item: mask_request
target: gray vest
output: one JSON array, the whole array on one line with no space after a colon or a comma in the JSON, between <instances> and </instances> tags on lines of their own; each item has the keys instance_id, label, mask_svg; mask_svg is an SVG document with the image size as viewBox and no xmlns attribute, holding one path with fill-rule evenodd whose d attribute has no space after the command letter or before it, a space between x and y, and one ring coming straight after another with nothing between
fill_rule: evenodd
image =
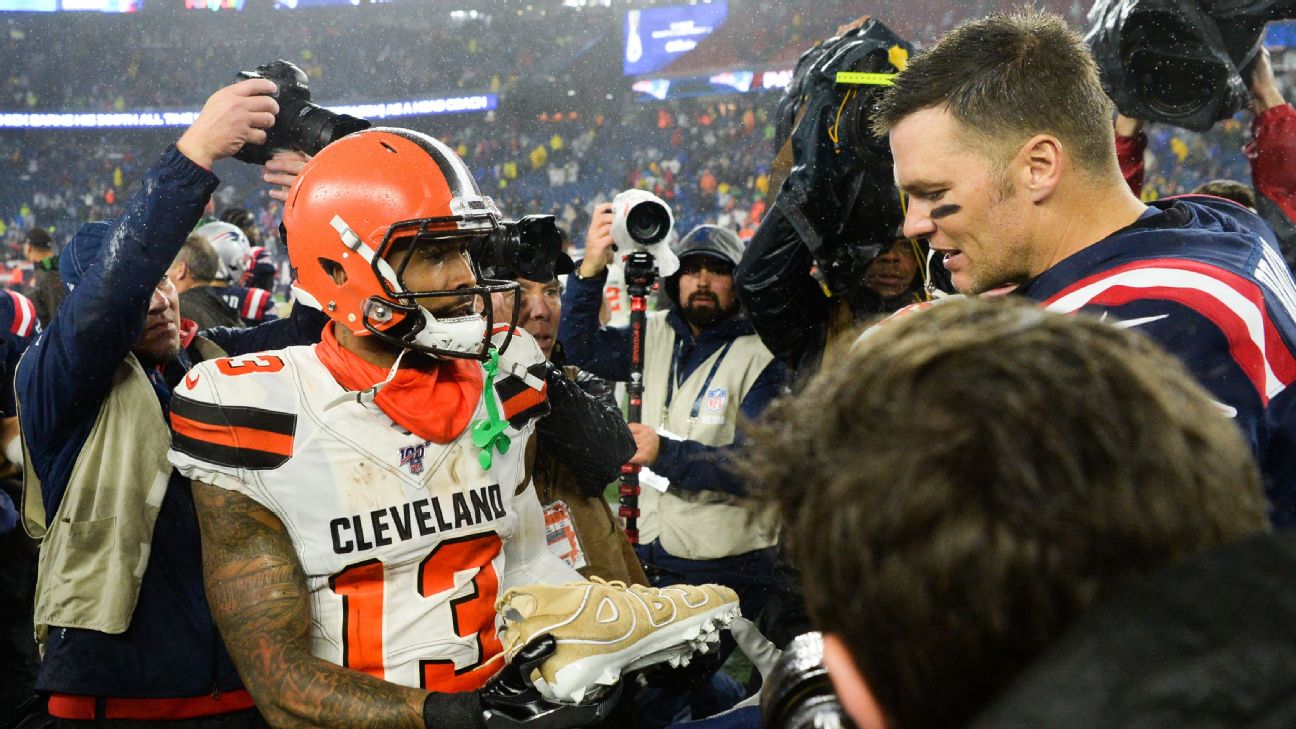
<instances>
[{"instance_id":1,"label":"gray vest","mask_svg":"<svg viewBox=\"0 0 1296 729\"><path fill-rule=\"evenodd\" d=\"M648 316L645 347L643 423L705 445L718 446L732 444L743 399L773 358L755 334L742 336L712 355L675 388L669 407L665 400L677 336L666 319L667 312L656 312ZM645 487L640 498L640 538L644 544L658 538L670 554L689 559L719 559L773 546L778 540L778 520L772 509L757 500L737 497L720 491L688 491L670 487L664 494Z\"/></svg>"},{"instance_id":2,"label":"gray vest","mask_svg":"<svg viewBox=\"0 0 1296 729\"><path fill-rule=\"evenodd\" d=\"M41 539L34 615L37 640L43 645L49 626L81 628L111 634L122 634L129 627L150 554L152 532L173 471L167 457L172 435L154 389L137 358L130 353L113 375L113 383L72 469L69 482L52 523L47 526L40 487L24 440L24 483L22 512L25 528L31 537ZM224 356L219 347L200 338L198 348L205 357Z\"/></svg>"}]
</instances>

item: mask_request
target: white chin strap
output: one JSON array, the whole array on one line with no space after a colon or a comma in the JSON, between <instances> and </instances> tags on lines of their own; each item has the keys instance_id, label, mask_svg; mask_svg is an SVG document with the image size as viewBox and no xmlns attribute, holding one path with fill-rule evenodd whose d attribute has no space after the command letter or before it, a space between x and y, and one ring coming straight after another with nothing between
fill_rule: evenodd
<instances>
[{"instance_id":1,"label":"white chin strap","mask_svg":"<svg viewBox=\"0 0 1296 729\"><path fill-rule=\"evenodd\" d=\"M438 350L461 353L474 356L482 354L486 328L485 318L479 314L439 319L433 315L425 308L420 306L426 324L415 336L413 342L420 346Z\"/></svg>"}]
</instances>

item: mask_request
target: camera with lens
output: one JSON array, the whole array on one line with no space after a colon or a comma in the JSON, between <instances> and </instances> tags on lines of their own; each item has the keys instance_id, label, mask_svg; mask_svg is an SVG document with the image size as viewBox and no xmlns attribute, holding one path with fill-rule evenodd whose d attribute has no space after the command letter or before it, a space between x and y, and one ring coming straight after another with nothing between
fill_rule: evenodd
<instances>
[{"instance_id":1,"label":"camera with lens","mask_svg":"<svg viewBox=\"0 0 1296 729\"><path fill-rule=\"evenodd\" d=\"M562 253L562 235L552 215L527 215L516 221L505 221L489 235L470 244L470 254L485 279L508 279L523 278L535 281L548 281L557 274L570 272L570 264L565 271L555 269L561 257L571 263Z\"/></svg>"},{"instance_id":2,"label":"camera with lens","mask_svg":"<svg viewBox=\"0 0 1296 729\"><path fill-rule=\"evenodd\" d=\"M1122 114L1134 118L1167 123L1197 132L1207 131L1218 121L1228 118L1248 104L1249 93L1245 79L1261 49L1266 21L1296 16L1296 2L1267 0L1099 0L1090 11L1087 39L1098 66L1104 88Z\"/></svg>"},{"instance_id":3,"label":"camera with lens","mask_svg":"<svg viewBox=\"0 0 1296 729\"><path fill-rule=\"evenodd\" d=\"M784 650L768 676L764 677L765 684L761 691L760 711L763 729L855 729L853 724L836 695L823 660L823 640L820 632L809 632L794 638Z\"/></svg>"},{"instance_id":4,"label":"camera with lens","mask_svg":"<svg viewBox=\"0 0 1296 729\"><path fill-rule=\"evenodd\" d=\"M620 192L613 200L613 218L611 234L617 250L625 257L643 251L649 254L657 275L665 277L673 274L678 268L678 260L670 248L670 240L674 222L673 215L669 206L657 196L644 190L633 189ZM640 257L635 260L647 260Z\"/></svg>"},{"instance_id":5,"label":"camera with lens","mask_svg":"<svg viewBox=\"0 0 1296 729\"><path fill-rule=\"evenodd\" d=\"M235 157L242 161L255 164L265 164L277 151L291 149L314 155L330 143L346 135L369 128L371 122L349 115L335 113L312 102L308 78L305 72L290 62L281 59L258 67L253 71L239 71L239 79L263 78L275 82L276 90L272 96L280 106L274 125L267 133L267 141L261 145L246 144Z\"/></svg>"},{"instance_id":6,"label":"camera with lens","mask_svg":"<svg viewBox=\"0 0 1296 729\"><path fill-rule=\"evenodd\" d=\"M915 48L873 17L839 36L827 39L806 51L798 62L794 76L776 111L776 140L781 158L791 157L792 165L781 185L774 203L813 256L825 288L833 295L846 295L874 257L890 246L903 216L900 195L894 184L891 153L887 141L871 134L870 113L882 91L906 65Z\"/></svg>"}]
</instances>

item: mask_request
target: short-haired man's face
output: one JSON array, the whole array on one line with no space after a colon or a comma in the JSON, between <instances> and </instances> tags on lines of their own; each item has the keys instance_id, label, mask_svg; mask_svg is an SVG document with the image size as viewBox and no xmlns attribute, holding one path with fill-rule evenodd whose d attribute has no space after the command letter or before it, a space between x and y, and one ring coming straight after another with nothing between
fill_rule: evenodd
<instances>
[{"instance_id":1,"label":"short-haired man's face","mask_svg":"<svg viewBox=\"0 0 1296 729\"><path fill-rule=\"evenodd\" d=\"M161 365L175 356L180 346L180 321L178 292L168 276L164 276L155 288L151 298L143 329L132 351L144 364L152 366Z\"/></svg>"},{"instance_id":2,"label":"short-haired man's face","mask_svg":"<svg viewBox=\"0 0 1296 729\"><path fill-rule=\"evenodd\" d=\"M529 333L536 341L546 358L551 357L561 316L561 287L557 277L544 282L521 278L515 278L520 287L517 321L516 325ZM508 322L512 315L512 305L514 298L511 294L501 294L493 297L494 315L496 322Z\"/></svg>"},{"instance_id":3,"label":"short-haired man's face","mask_svg":"<svg viewBox=\"0 0 1296 729\"><path fill-rule=\"evenodd\" d=\"M702 329L729 318L737 311L737 301L733 288L733 266L708 256L692 256L681 261L679 272L679 303L684 317L692 326Z\"/></svg>"},{"instance_id":4,"label":"short-haired man's face","mask_svg":"<svg viewBox=\"0 0 1296 729\"><path fill-rule=\"evenodd\" d=\"M865 270L863 281L865 286L883 300L892 299L906 292L913 284L918 272L918 263L912 244L906 239L899 239L874 259Z\"/></svg>"},{"instance_id":5,"label":"short-haired man's face","mask_svg":"<svg viewBox=\"0 0 1296 729\"><path fill-rule=\"evenodd\" d=\"M913 113L893 126L890 136L897 185L910 196L903 231L910 238L927 238L932 249L940 254L957 290L969 294L982 293L1011 284L1020 284L1031 277L1032 254L1029 227L1031 203L1016 190L1010 169L1005 176L988 157L993 151L968 148L968 135L959 133L960 123L943 109L932 108Z\"/></svg>"}]
</instances>

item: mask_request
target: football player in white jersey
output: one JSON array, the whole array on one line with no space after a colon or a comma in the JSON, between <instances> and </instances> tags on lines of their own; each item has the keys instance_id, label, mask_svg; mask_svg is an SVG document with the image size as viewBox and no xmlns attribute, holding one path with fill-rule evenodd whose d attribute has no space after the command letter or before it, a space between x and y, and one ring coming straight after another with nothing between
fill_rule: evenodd
<instances>
[{"instance_id":1,"label":"football player in white jersey","mask_svg":"<svg viewBox=\"0 0 1296 729\"><path fill-rule=\"evenodd\" d=\"M289 192L284 217L299 302L322 309L332 320L320 344L208 362L192 369L172 401L172 463L191 479L202 533L208 599L227 646L261 713L275 727L410 727L581 726L606 717L618 691L585 692L586 679L569 679L564 699L594 697L583 704L544 697L531 683L532 669L565 650L587 663L575 667L612 684L636 652L675 647L674 626L694 637L711 629L730 596L697 591L663 596L613 596L636 604L612 611L633 626L635 610L648 610L635 633L664 637L628 646L615 660L555 645L561 631L515 632L504 647L497 629L496 599L510 588L571 583L606 591L610 586L585 582L546 547L543 515L525 466L537 419L548 412L545 358L532 337L492 318L491 294L517 295L515 282L480 282L467 251L473 241L499 231L500 215L454 152L428 136L402 129L370 129L331 143L305 167ZM522 591L507 596L514 620L547 621ZM586 620L583 602L563 625Z\"/></svg>"},{"instance_id":2,"label":"football player in white jersey","mask_svg":"<svg viewBox=\"0 0 1296 729\"><path fill-rule=\"evenodd\" d=\"M496 230L499 216L452 151L426 136L402 130L372 130L340 141L323 151L294 184L285 212L292 262L298 272L298 300L316 304L334 319L322 344L218 361L192 370L173 402L173 462L194 479L213 611L264 715L273 724L424 726L425 707L448 725L478 726L484 712L478 690L503 665L493 603L503 586L581 579L545 548L542 528L528 534L529 510L539 508L522 465L536 419L547 411L542 353L528 336L490 323L489 293L515 289L515 285L480 286L465 251L473 238Z\"/></svg>"}]
</instances>

